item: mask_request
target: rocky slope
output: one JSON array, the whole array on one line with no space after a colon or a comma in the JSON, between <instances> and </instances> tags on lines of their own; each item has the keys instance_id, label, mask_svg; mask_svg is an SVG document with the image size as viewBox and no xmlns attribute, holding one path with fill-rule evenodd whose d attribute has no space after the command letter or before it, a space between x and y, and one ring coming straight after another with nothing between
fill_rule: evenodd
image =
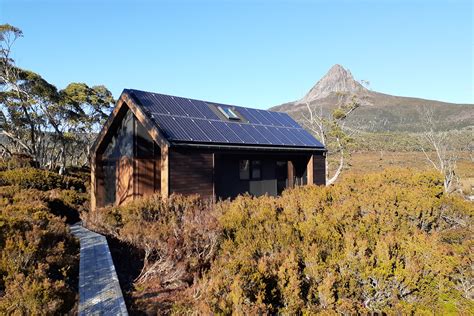
<instances>
[{"instance_id":1,"label":"rocky slope","mask_svg":"<svg viewBox=\"0 0 474 316\"><path fill-rule=\"evenodd\" d=\"M337 64L332 67L324 77L320 79L312 89L300 100L297 102L311 102L316 100L325 98L329 96L333 93L342 92L351 93L355 94L366 93L367 89L354 79L350 71L345 69L341 65Z\"/></svg>"}]
</instances>

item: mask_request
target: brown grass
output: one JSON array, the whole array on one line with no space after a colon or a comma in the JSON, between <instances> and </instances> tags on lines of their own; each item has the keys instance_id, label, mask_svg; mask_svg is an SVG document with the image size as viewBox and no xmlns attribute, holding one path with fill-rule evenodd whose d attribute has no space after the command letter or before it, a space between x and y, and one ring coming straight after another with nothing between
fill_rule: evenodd
<instances>
[{"instance_id":1,"label":"brown grass","mask_svg":"<svg viewBox=\"0 0 474 316\"><path fill-rule=\"evenodd\" d=\"M364 174L378 172L382 171L387 168L394 167L410 168L418 170L428 170L432 167L422 152L398 152L376 151L369 151L367 152L360 152L354 153L350 159L348 167L342 177L352 174ZM469 156L469 153L464 152L460 154L461 158L457 165L457 174L460 181L459 186L465 194L474 194L474 163Z\"/></svg>"}]
</instances>

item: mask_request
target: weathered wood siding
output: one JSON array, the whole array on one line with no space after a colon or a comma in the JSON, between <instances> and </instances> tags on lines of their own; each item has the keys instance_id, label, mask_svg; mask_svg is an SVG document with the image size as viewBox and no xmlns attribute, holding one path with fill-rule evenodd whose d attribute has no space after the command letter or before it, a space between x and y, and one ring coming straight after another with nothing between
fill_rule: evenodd
<instances>
[{"instance_id":1,"label":"weathered wood siding","mask_svg":"<svg viewBox=\"0 0 474 316\"><path fill-rule=\"evenodd\" d=\"M95 162L91 164L91 209L94 210L98 207L104 206L105 188L105 184L103 170L102 165Z\"/></svg>"},{"instance_id":2,"label":"weathered wood siding","mask_svg":"<svg viewBox=\"0 0 474 316\"><path fill-rule=\"evenodd\" d=\"M133 200L134 196L134 188L133 165L133 159L128 157L123 157L118 161L117 176L116 185L117 183L116 194L116 205L120 205L129 201Z\"/></svg>"},{"instance_id":3,"label":"weathered wood siding","mask_svg":"<svg viewBox=\"0 0 474 316\"><path fill-rule=\"evenodd\" d=\"M326 159L322 152L319 154L314 154L313 157L313 183L319 185L325 185L326 183L326 178L325 159Z\"/></svg>"},{"instance_id":4,"label":"weathered wood siding","mask_svg":"<svg viewBox=\"0 0 474 316\"><path fill-rule=\"evenodd\" d=\"M169 155L169 177L170 193L177 193L185 195L195 194L199 194L203 197L213 197L214 193L213 168L213 153L204 150L184 149L180 149L170 148Z\"/></svg>"},{"instance_id":5,"label":"weathered wood siding","mask_svg":"<svg viewBox=\"0 0 474 316\"><path fill-rule=\"evenodd\" d=\"M136 176L135 180L137 189L136 196L139 197L148 196L160 191L160 162L159 157L156 159L136 159L135 170Z\"/></svg>"}]
</instances>

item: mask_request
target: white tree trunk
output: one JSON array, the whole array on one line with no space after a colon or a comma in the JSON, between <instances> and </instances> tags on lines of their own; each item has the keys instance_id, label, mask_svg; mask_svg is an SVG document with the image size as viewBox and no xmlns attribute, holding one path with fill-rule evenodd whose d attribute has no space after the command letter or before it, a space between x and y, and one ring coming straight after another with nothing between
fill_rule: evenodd
<instances>
[{"instance_id":1,"label":"white tree trunk","mask_svg":"<svg viewBox=\"0 0 474 316\"><path fill-rule=\"evenodd\" d=\"M326 181L326 185L328 186L333 184L337 179L341 173L343 169L344 163L344 150L338 138L337 141L340 150L339 151L340 156L339 160L339 164L337 169L333 176L330 179L327 175ZM327 164L327 158L326 160L326 166Z\"/></svg>"}]
</instances>

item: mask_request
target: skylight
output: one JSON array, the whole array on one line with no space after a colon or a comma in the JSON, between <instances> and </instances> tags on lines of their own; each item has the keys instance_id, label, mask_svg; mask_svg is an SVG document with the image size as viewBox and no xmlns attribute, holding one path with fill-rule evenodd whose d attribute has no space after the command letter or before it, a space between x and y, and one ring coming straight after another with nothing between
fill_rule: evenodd
<instances>
[{"instance_id":1,"label":"skylight","mask_svg":"<svg viewBox=\"0 0 474 316\"><path fill-rule=\"evenodd\" d=\"M227 119L236 120L240 120L239 116L236 114L234 110L229 107L219 106L218 105L218 109L224 114Z\"/></svg>"}]
</instances>

